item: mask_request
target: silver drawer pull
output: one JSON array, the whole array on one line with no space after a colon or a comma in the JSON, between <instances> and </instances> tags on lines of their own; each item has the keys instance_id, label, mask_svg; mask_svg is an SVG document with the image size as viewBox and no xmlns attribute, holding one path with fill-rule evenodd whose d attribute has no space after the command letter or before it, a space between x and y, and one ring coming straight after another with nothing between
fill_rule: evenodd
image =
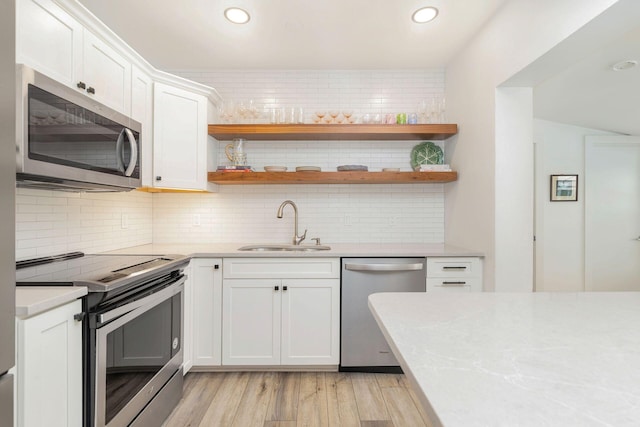
<instances>
[{"instance_id":1,"label":"silver drawer pull","mask_svg":"<svg viewBox=\"0 0 640 427\"><path fill-rule=\"evenodd\" d=\"M443 266L442 269L445 270L465 270L468 268L465 266Z\"/></svg>"},{"instance_id":2,"label":"silver drawer pull","mask_svg":"<svg viewBox=\"0 0 640 427\"><path fill-rule=\"evenodd\" d=\"M354 271L418 271L423 269L423 263L393 264L354 264L346 263L344 269Z\"/></svg>"},{"instance_id":3,"label":"silver drawer pull","mask_svg":"<svg viewBox=\"0 0 640 427\"><path fill-rule=\"evenodd\" d=\"M447 287L456 287L465 286L467 282L463 281L443 281L442 284L442 286Z\"/></svg>"}]
</instances>

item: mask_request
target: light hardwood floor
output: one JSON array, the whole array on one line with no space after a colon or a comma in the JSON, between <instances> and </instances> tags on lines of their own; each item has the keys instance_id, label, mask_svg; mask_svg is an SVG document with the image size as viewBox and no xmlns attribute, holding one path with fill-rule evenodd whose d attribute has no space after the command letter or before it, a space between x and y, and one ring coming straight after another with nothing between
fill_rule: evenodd
<instances>
[{"instance_id":1,"label":"light hardwood floor","mask_svg":"<svg viewBox=\"0 0 640 427\"><path fill-rule=\"evenodd\" d=\"M166 427L185 427L189 426L214 427L301 427L321 426L368 427L430 427L418 408L417 400L410 389L404 375L388 374L292 372L230 372L226 373L189 373L185 378L183 398L164 425Z\"/></svg>"}]
</instances>

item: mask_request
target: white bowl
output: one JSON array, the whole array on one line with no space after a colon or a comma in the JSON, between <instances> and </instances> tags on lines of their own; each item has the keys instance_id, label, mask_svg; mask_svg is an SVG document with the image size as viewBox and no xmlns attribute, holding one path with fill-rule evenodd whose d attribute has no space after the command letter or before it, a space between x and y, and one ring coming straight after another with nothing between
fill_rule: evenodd
<instances>
[{"instance_id":1,"label":"white bowl","mask_svg":"<svg viewBox=\"0 0 640 427\"><path fill-rule=\"evenodd\" d=\"M264 170L267 172L285 172L287 171L287 167L283 166L264 166Z\"/></svg>"}]
</instances>

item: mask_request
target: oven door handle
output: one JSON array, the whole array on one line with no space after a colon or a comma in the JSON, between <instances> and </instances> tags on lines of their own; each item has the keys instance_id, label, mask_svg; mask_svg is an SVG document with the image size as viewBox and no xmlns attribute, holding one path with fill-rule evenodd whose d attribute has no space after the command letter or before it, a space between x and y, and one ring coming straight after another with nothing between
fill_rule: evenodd
<instances>
[{"instance_id":1,"label":"oven door handle","mask_svg":"<svg viewBox=\"0 0 640 427\"><path fill-rule=\"evenodd\" d=\"M165 300L172 296L181 292L182 286L186 280L186 276L181 276L174 283L158 292L152 294L146 297L98 315L97 320L98 324L103 324L122 316L143 306L151 305L155 302Z\"/></svg>"}]
</instances>

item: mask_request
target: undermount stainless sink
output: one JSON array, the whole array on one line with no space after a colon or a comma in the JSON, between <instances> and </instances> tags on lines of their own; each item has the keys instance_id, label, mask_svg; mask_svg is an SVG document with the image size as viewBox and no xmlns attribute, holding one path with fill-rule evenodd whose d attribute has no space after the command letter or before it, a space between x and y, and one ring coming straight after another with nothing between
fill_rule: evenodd
<instances>
[{"instance_id":1,"label":"undermount stainless sink","mask_svg":"<svg viewBox=\"0 0 640 427\"><path fill-rule=\"evenodd\" d=\"M240 251L302 251L319 251L328 250L332 249L328 246L320 245L251 245L247 246L244 246L238 249Z\"/></svg>"}]
</instances>

